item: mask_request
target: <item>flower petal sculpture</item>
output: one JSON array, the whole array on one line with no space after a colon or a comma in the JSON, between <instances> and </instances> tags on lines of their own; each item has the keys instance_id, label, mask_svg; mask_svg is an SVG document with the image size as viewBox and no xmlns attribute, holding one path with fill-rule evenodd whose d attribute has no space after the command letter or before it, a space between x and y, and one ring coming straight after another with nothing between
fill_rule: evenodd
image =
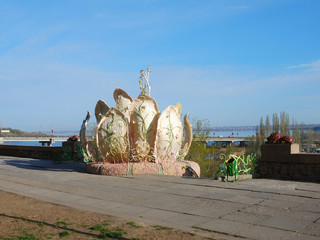
<instances>
[{"instance_id":1,"label":"flower petal sculpture","mask_svg":"<svg viewBox=\"0 0 320 240\"><path fill-rule=\"evenodd\" d=\"M140 85L141 94L133 100L124 90L117 88L114 92L114 99L116 103L116 107L109 108L104 101L99 100L95 108L95 114L97 123L95 140L92 142L86 140L85 132L90 116L89 111L83 123L80 132L80 138L81 146L86 152L91 161L87 163L86 170L91 173L109 175L152 174L159 174L200 177L200 168L197 163L183 160L188 151L192 141L192 127L188 119L188 113L184 118L184 128L181 119L181 104L179 103L174 106L169 106L160 114L156 101L150 96L150 87L148 79L151 68L147 68L147 75L141 70ZM143 87L142 80L142 76L147 83ZM149 92L144 89L148 86Z\"/></svg>"}]
</instances>

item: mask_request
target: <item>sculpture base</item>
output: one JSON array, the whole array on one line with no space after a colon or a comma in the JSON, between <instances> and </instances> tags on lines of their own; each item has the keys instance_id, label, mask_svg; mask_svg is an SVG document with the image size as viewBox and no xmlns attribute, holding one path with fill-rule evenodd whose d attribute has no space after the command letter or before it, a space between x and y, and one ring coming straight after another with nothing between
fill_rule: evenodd
<instances>
[{"instance_id":1,"label":"sculpture base","mask_svg":"<svg viewBox=\"0 0 320 240\"><path fill-rule=\"evenodd\" d=\"M200 177L200 169L199 165L195 162L189 161L170 161L166 162L157 163L147 162L144 163L142 162L133 163L135 162L123 163L119 163L111 164L113 163L93 162L89 162L86 166L86 171L93 174L108 175L108 176L127 175L152 175L156 174L161 175L186 176L195 177Z\"/></svg>"}]
</instances>

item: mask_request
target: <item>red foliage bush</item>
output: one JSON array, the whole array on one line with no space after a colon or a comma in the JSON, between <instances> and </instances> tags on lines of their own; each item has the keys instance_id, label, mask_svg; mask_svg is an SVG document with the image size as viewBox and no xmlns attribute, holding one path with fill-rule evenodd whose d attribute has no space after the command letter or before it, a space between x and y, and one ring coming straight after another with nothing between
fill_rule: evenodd
<instances>
[{"instance_id":1,"label":"red foliage bush","mask_svg":"<svg viewBox=\"0 0 320 240\"><path fill-rule=\"evenodd\" d=\"M273 133L267 138L267 143L269 144L273 144L275 143L279 144L294 143L294 141L292 137L288 136L282 136L281 134L277 133Z\"/></svg>"}]
</instances>

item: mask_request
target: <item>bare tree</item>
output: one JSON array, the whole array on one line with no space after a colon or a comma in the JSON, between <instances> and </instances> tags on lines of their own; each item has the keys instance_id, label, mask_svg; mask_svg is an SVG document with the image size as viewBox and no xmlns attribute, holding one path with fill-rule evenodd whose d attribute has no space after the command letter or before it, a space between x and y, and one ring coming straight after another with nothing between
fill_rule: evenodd
<instances>
[{"instance_id":1,"label":"bare tree","mask_svg":"<svg viewBox=\"0 0 320 240\"><path fill-rule=\"evenodd\" d=\"M299 128L300 132L300 140L301 144L300 148L303 152L304 151L304 147L302 147L306 144L307 136L305 129L305 127L304 123L301 123Z\"/></svg>"},{"instance_id":2,"label":"bare tree","mask_svg":"<svg viewBox=\"0 0 320 240\"><path fill-rule=\"evenodd\" d=\"M291 131L290 126L290 119L289 114L286 114L285 117L285 127L286 125L285 130L286 134L284 135L291 136L291 132L290 129Z\"/></svg>"},{"instance_id":3,"label":"bare tree","mask_svg":"<svg viewBox=\"0 0 320 240\"><path fill-rule=\"evenodd\" d=\"M274 113L272 119L272 132L274 133L278 133L280 129L280 125L279 120L277 113Z\"/></svg>"},{"instance_id":4,"label":"bare tree","mask_svg":"<svg viewBox=\"0 0 320 240\"><path fill-rule=\"evenodd\" d=\"M269 115L266 116L265 127L265 133L266 137L270 136L271 132L271 128Z\"/></svg>"},{"instance_id":5,"label":"bare tree","mask_svg":"<svg viewBox=\"0 0 320 240\"><path fill-rule=\"evenodd\" d=\"M297 120L296 121L293 117L292 119L292 136L293 138L295 143L300 144L300 139L299 126Z\"/></svg>"},{"instance_id":6,"label":"bare tree","mask_svg":"<svg viewBox=\"0 0 320 240\"><path fill-rule=\"evenodd\" d=\"M265 138L265 128L262 116L260 119L259 133L259 137L263 139Z\"/></svg>"},{"instance_id":7,"label":"bare tree","mask_svg":"<svg viewBox=\"0 0 320 240\"><path fill-rule=\"evenodd\" d=\"M307 152L312 152L314 150L314 146L315 136L313 128L310 126L309 125L307 132L307 142L306 149L307 147Z\"/></svg>"},{"instance_id":8,"label":"bare tree","mask_svg":"<svg viewBox=\"0 0 320 240\"><path fill-rule=\"evenodd\" d=\"M290 119L288 114L284 111L280 113L280 123L281 121L280 128L280 132L282 135L286 135L286 136L290 135Z\"/></svg>"}]
</instances>

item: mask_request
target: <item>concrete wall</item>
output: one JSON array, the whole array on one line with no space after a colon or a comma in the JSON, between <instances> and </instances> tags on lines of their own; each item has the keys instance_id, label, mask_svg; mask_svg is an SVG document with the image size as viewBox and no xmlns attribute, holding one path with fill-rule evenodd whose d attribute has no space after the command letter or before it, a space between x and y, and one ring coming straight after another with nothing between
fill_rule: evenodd
<instances>
[{"instance_id":1,"label":"concrete wall","mask_svg":"<svg viewBox=\"0 0 320 240\"><path fill-rule=\"evenodd\" d=\"M293 180L309 181L320 182L320 154L306 153L299 153L299 144L263 144L261 147L261 159L259 169L259 173L262 177L271 178Z\"/></svg>"},{"instance_id":2,"label":"concrete wall","mask_svg":"<svg viewBox=\"0 0 320 240\"><path fill-rule=\"evenodd\" d=\"M59 152L61 152L63 148L62 147L58 147L34 146L12 145L4 145L0 144L0 155L23 157L40 159L51 160L56 160L57 156L59 159Z\"/></svg>"}]
</instances>

